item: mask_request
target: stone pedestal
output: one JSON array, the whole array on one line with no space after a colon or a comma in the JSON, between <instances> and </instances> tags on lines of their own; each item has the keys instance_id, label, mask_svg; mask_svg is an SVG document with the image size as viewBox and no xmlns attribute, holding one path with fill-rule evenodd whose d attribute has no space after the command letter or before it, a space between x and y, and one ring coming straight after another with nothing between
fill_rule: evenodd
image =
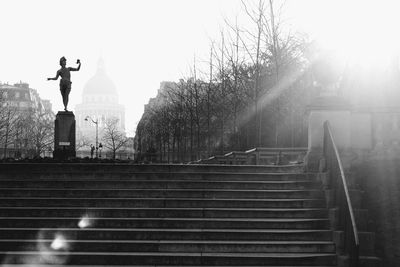
<instances>
[{"instance_id":1,"label":"stone pedestal","mask_svg":"<svg viewBox=\"0 0 400 267\"><path fill-rule=\"evenodd\" d=\"M76 142L75 138L76 134L76 126L75 117L73 112L67 111L59 111L56 116L55 125L55 130L54 147L53 158L62 160L76 157Z\"/></svg>"},{"instance_id":2,"label":"stone pedestal","mask_svg":"<svg viewBox=\"0 0 400 267\"><path fill-rule=\"evenodd\" d=\"M351 146L351 117L350 106L342 97L331 95L327 95L316 98L310 106L308 106L309 115L308 138L308 146L307 165L308 171L318 171L319 165L319 160L323 157L324 123L325 121L329 121L331 127L332 133L334 136L336 144L339 150L348 150Z\"/></svg>"}]
</instances>

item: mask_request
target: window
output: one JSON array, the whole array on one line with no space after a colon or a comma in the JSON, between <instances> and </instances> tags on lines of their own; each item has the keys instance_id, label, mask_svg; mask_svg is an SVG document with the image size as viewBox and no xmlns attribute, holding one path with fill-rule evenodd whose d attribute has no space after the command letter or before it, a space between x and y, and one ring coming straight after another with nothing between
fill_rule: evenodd
<instances>
[{"instance_id":1,"label":"window","mask_svg":"<svg viewBox=\"0 0 400 267\"><path fill-rule=\"evenodd\" d=\"M20 97L20 93L18 92L15 93L15 98L19 98Z\"/></svg>"},{"instance_id":2,"label":"window","mask_svg":"<svg viewBox=\"0 0 400 267\"><path fill-rule=\"evenodd\" d=\"M5 93L4 91L2 95L3 97L5 100L8 96L8 92L5 91Z\"/></svg>"}]
</instances>

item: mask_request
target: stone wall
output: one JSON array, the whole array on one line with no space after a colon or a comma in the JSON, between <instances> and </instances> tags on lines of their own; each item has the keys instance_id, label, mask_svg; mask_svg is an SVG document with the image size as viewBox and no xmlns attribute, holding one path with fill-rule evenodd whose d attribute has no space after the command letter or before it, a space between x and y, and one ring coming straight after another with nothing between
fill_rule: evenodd
<instances>
[{"instance_id":1,"label":"stone wall","mask_svg":"<svg viewBox=\"0 0 400 267\"><path fill-rule=\"evenodd\" d=\"M353 170L359 183L365 191L364 196L364 207L369 209L369 220L370 230L375 231L376 235L376 255L381 258L385 267L396 267L400 266L400 159L381 158L369 160L353 167Z\"/></svg>"}]
</instances>

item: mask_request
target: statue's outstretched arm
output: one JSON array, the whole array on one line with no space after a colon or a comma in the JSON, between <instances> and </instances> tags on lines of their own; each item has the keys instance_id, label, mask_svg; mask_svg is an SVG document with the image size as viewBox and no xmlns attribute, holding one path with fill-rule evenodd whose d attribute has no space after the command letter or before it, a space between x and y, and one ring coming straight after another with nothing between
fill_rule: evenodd
<instances>
[{"instance_id":1,"label":"statue's outstretched arm","mask_svg":"<svg viewBox=\"0 0 400 267\"><path fill-rule=\"evenodd\" d=\"M57 71L56 76L53 78L47 78L47 80L57 80L60 75L59 71Z\"/></svg>"},{"instance_id":2,"label":"statue's outstretched arm","mask_svg":"<svg viewBox=\"0 0 400 267\"><path fill-rule=\"evenodd\" d=\"M79 71L81 66L81 63L79 59L77 60L78 66L79 67L75 68L70 67L69 70L72 71Z\"/></svg>"}]
</instances>

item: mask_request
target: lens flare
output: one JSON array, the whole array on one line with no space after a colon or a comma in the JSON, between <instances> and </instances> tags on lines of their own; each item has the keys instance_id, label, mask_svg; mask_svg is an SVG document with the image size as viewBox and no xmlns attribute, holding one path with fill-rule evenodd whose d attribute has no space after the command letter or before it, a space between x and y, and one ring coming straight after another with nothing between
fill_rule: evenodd
<instances>
[{"instance_id":1,"label":"lens flare","mask_svg":"<svg viewBox=\"0 0 400 267\"><path fill-rule=\"evenodd\" d=\"M55 250L59 250L67 247L66 241L64 237L65 236L59 235L58 234L51 244L50 247Z\"/></svg>"},{"instance_id":2,"label":"lens flare","mask_svg":"<svg viewBox=\"0 0 400 267\"><path fill-rule=\"evenodd\" d=\"M70 255L71 245L72 244L69 240L76 240L76 233L73 231L64 231L64 229L55 229L45 228L39 230L37 234L35 247L26 247L26 253L18 254L8 253L0 264L0 266L5 266L17 264L21 264L34 267L36 266L51 265L63 265L67 263Z\"/></svg>"},{"instance_id":3,"label":"lens flare","mask_svg":"<svg viewBox=\"0 0 400 267\"><path fill-rule=\"evenodd\" d=\"M89 216L90 215L85 215L85 217L84 215L78 223L78 227L82 229L85 228L89 227L91 224L91 220Z\"/></svg>"},{"instance_id":4,"label":"lens flare","mask_svg":"<svg viewBox=\"0 0 400 267\"><path fill-rule=\"evenodd\" d=\"M309 25L312 25L312 31L316 38L323 46L337 51L340 58L353 64L357 63L366 66L385 66L393 55L399 53L400 38L397 32L397 26L400 22L400 17L397 12L400 7L399 1L389 0L380 2L372 0L357 0L351 1L339 0L337 1L322 1L316 4L315 8L308 10Z\"/></svg>"},{"instance_id":5,"label":"lens flare","mask_svg":"<svg viewBox=\"0 0 400 267\"><path fill-rule=\"evenodd\" d=\"M36 262L47 264L64 264L68 259L68 252L70 248L67 240L68 239L61 231L57 230L55 231L43 231L39 236L37 246L37 251L40 253L35 261ZM48 240L46 236L51 238L51 243L45 242Z\"/></svg>"}]
</instances>

